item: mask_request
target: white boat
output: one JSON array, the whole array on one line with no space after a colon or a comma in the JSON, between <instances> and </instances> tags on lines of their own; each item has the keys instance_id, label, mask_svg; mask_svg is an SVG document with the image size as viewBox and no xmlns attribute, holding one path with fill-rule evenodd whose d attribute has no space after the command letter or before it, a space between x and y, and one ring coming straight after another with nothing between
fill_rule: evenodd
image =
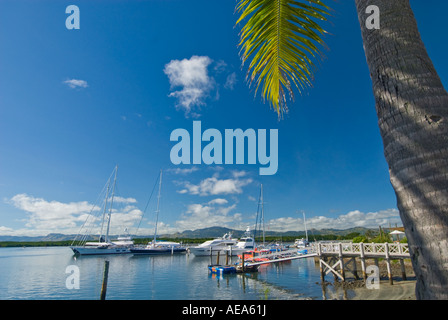
<instances>
[{"instance_id":1,"label":"white boat","mask_svg":"<svg viewBox=\"0 0 448 320\"><path fill-rule=\"evenodd\" d=\"M170 254L186 252L186 249L181 243L168 241L157 241L156 243L150 242L147 246L143 247L139 247L135 246L129 250L135 255L149 255L166 254Z\"/></svg>"},{"instance_id":2,"label":"white boat","mask_svg":"<svg viewBox=\"0 0 448 320\"><path fill-rule=\"evenodd\" d=\"M76 255L92 255L113 254L123 254L130 253L130 245L120 245L122 244L117 245L112 242L87 242L81 246L72 246L70 247Z\"/></svg>"},{"instance_id":3,"label":"white boat","mask_svg":"<svg viewBox=\"0 0 448 320\"><path fill-rule=\"evenodd\" d=\"M305 248L309 246L309 242L305 239L301 238L302 239L295 239L294 246L299 249L301 249Z\"/></svg>"},{"instance_id":4,"label":"white boat","mask_svg":"<svg viewBox=\"0 0 448 320\"><path fill-rule=\"evenodd\" d=\"M297 239L295 239L294 246L298 248L299 249L303 249L309 246L307 229L306 222L305 212L303 211L302 211L304 223L305 233L305 238Z\"/></svg>"},{"instance_id":5,"label":"white boat","mask_svg":"<svg viewBox=\"0 0 448 320\"><path fill-rule=\"evenodd\" d=\"M255 249L255 241L250 232L250 227L248 227L245 232L245 233L242 238L240 238L234 246L229 246L222 251L223 254L227 254L230 256L236 256L240 255L245 252L250 251Z\"/></svg>"},{"instance_id":6,"label":"white boat","mask_svg":"<svg viewBox=\"0 0 448 320\"><path fill-rule=\"evenodd\" d=\"M134 243L129 235L121 237L114 241L109 239L109 234L112 210L117 174L117 165L106 184L107 189L105 196L100 235L98 241L85 241L91 235L79 235L75 238L70 247L76 255L92 255L115 254L124 254L131 253L130 250ZM103 235L103 228L107 218L107 225L105 235ZM112 176L114 176L112 190L111 192Z\"/></svg>"},{"instance_id":7,"label":"white boat","mask_svg":"<svg viewBox=\"0 0 448 320\"><path fill-rule=\"evenodd\" d=\"M235 246L237 243L237 239L233 239L231 234L226 233L223 237L210 240L206 241L200 245L191 247L188 249L190 253L192 253L196 256L204 256L217 255L219 251L220 253L224 250L230 246Z\"/></svg>"},{"instance_id":8,"label":"white boat","mask_svg":"<svg viewBox=\"0 0 448 320\"><path fill-rule=\"evenodd\" d=\"M154 234L154 239L144 247L140 247L136 246L130 248L130 252L136 255L146 255L178 253L186 251L186 248L181 245L181 244L177 242L161 241L157 241L157 230L159 210L160 198L161 194L162 176L162 171L161 169L159 180L159 187L157 205L156 214L156 218Z\"/></svg>"}]
</instances>

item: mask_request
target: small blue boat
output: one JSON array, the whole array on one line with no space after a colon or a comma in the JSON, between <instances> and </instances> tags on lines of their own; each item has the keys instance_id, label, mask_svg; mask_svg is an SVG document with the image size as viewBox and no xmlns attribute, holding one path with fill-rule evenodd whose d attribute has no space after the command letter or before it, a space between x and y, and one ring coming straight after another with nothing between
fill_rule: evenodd
<instances>
[{"instance_id":1,"label":"small blue boat","mask_svg":"<svg viewBox=\"0 0 448 320\"><path fill-rule=\"evenodd\" d=\"M236 273L236 268L235 266L231 266L213 265L209 265L208 267L211 273L220 274L227 274Z\"/></svg>"}]
</instances>

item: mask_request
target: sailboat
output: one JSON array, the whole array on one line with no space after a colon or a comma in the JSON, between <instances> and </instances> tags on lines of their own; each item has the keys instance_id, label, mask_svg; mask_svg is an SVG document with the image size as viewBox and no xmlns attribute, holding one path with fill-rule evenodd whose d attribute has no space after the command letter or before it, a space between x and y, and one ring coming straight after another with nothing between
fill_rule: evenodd
<instances>
[{"instance_id":1,"label":"sailboat","mask_svg":"<svg viewBox=\"0 0 448 320\"><path fill-rule=\"evenodd\" d=\"M304 249L309 246L307 229L306 222L305 212L303 211L302 211L304 223L305 233L305 239L303 238L299 239L295 239L295 241L294 246L298 248L299 249Z\"/></svg>"},{"instance_id":2,"label":"sailboat","mask_svg":"<svg viewBox=\"0 0 448 320\"><path fill-rule=\"evenodd\" d=\"M109 232L110 228L112 208L113 204L117 175L118 166L116 166L113 171L107 183L107 190L105 196L102 218L101 229L98 241L86 241L86 239L89 235L78 235L73 241L70 247L76 255L93 255L116 254L123 254L130 253L130 248L135 244L129 235L120 237L114 241L110 240ZM106 219L107 221L106 231L103 236L103 230ZM115 176L112 183L112 176ZM110 189L112 184L112 190ZM79 243L76 246L75 243ZM110 204L109 200L110 197Z\"/></svg>"},{"instance_id":3,"label":"sailboat","mask_svg":"<svg viewBox=\"0 0 448 320\"><path fill-rule=\"evenodd\" d=\"M165 241L157 241L157 230L159 211L160 198L161 194L162 176L162 170L160 171L159 184L158 197L157 201L156 218L154 237L153 241L149 243L144 247L138 247L136 246L130 249L130 252L136 255L149 255L177 253L185 252L186 248L181 245L181 244L177 242Z\"/></svg>"},{"instance_id":4,"label":"sailboat","mask_svg":"<svg viewBox=\"0 0 448 320\"><path fill-rule=\"evenodd\" d=\"M251 250L250 249L244 250L246 252L238 255L240 258L244 253L244 256L250 259L254 259L257 256L267 254L273 252L282 251L286 249L282 244L276 243L272 243L266 244L265 229L264 205L263 194L263 183L260 186L260 192L256 218L255 231L254 238L256 238L257 229L259 225L260 231L258 232L262 232L262 243L254 244L255 249ZM260 212L260 217L258 216Z\"/></svg>"}]
</instances>

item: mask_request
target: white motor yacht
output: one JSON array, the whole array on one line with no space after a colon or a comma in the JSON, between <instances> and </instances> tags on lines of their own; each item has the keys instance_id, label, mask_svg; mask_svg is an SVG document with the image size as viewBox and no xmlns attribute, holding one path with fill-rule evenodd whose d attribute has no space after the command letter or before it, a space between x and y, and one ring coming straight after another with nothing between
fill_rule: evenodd
<instances>
[{"instance_id":1,"label":"white motor yacht","mask_svg":"<svg viewBox=\"0 0 448 320\"><path fill-rule=\"evenodd\" d=\"M229 256L236 256L240 255L245 252L250 251L255 249L255 241L253 237L251 236L250 232L250 228L248 227L245 232L244 236L238 240L238 242L233 246L229 246L223 250L224 254L228 253Z\"/></svg>"},{"instance_id":2,"label":"white motor yacht","mask_svg":"<svg viewBox=\"0 0 448 320\"><path fill-rule=\"evenodd\" d=\"M232 235L226 233L223 237L210 240L206 241L198 246L190 247L188 250L196 256L203 256L216 255L224 250L230 246L236 246L237 240L232 238Z\"/></svg>"},{"instance_id":3,"label":"white motor yacht","mask_svg":"<svg viewBox=\"0 0 448 320\"><path fill-rule=\"evenodd\" d=\"M309 242L305 239L301 238L303 239L296 239L294 243L294 246L300 249L301 249L305 248L309 246Z\"/></svg>"}]
</instances>

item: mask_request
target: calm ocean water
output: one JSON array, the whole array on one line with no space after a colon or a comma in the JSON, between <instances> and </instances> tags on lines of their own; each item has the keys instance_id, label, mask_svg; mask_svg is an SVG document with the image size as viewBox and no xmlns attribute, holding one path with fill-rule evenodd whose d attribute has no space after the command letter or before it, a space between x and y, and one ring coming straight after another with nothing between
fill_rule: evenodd
<instances>
[{"instance_id":1,"label":"calm ocean water","mask_svg":"<svg viewBox=\"0 0 448 320\"><path fill-rule=\"evenodd\" d=\"M38 247L36 248L0 248L0 300L20 299L31 300L37 299L54 300L99 300L105 259L110 261L107 295L107 300L251 300L274 299L286 300L293 299L342 299L347 293L326 290L324 295L320 282L319 270L315 265L313 259L296 260L289 262L271 264L260 268L258 273L217 276L209 274L207 266L210 262L210 258L184 254L161 256L143 256L123 255L74 257L70 247ZM72 274L66 272L68 267L74 265L79 272L79 289L68 289L65 282Z\"/></svg>"}]
</instances>

